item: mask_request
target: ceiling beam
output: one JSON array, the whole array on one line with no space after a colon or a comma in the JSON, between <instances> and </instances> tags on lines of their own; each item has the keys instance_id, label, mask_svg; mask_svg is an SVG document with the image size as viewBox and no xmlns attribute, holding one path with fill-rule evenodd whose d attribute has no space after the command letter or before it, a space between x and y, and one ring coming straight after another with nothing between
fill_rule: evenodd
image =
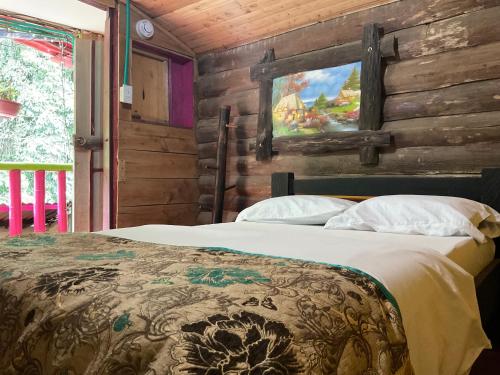
<instances>
[{"instance_id":1,"label":"ceiling beam","mask_svg":"<svg viewBox=\"0 0 500 375\"><path fill-rule=\"evenodd\" d=\"M115 8L116 4L115 0L78 0L89 5L91 5L101 9L106 10L110 8Z\"/></svg>"}]
</instances>

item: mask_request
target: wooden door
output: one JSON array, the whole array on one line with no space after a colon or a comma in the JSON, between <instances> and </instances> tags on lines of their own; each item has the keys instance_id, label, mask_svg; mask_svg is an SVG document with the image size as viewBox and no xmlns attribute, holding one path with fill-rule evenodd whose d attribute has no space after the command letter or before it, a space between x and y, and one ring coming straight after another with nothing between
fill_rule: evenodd
<instances>
[{"instance_id":1,"label":"wooden door","mask_svg":"<svg viewBox=\"0 0 500 375\"><path fill-rule=\"evenodd\" d=\"M134 119L155 123L168 123L169 119L169 105L168 94L169 90L168 73L168 61L159 59L134 52L132 59L132 78L133 94L132 115Z\"/></svg>"}]
</instances>

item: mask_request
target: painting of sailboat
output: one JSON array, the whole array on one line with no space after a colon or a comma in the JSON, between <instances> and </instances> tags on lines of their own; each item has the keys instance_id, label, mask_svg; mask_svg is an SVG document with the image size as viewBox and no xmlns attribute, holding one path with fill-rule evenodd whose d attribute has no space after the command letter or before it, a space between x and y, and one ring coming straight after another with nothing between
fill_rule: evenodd
<instances>
[{"instance_id":1,"label":"painting of sailboat","mask_svg":"<svg viewBox=\"0 0 500 375\"><path fill-rule=\"evenodd\" d=\"M273 137L288 136L300 136L339 131L351 131L359 129L359 117L361 92L360 83L361 61L345 65L293 74L273 79L272 111L273 115Z\"/></svg>"}]
</instances>

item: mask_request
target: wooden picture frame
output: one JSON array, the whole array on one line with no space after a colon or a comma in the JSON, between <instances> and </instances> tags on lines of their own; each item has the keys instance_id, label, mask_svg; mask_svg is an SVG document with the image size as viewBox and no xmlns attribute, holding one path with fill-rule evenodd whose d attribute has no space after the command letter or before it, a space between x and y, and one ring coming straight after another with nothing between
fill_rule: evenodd
<instances>
[{"instance_id":1,"label":"wooden picture frame","mask_svg":"<svg viewBox=\"0 0 500 375\"><path fill-rule=\"evenodd\" d=\"M315 154L350 149L359 149L360 155L360 162L364 165L378 165L378 148L390 146L390 133L381 131L384 96L383 91L383 57L395 57L395 38L382 38L382 29L376 24L368 24L364 28L362 41L349 43L282 59L276 60L273 48L268 50L260 63L252 67L250 72L252 81L260 81L259 92L259 108L257 138L255 148L257 161L271 160L273 153L298 152L304 154ZM296 73L345 65L356 62L362 61L361 74L361 97L359 127L359 131L343 131L297 137L280 137L273 140L272 97L273 91L273 79Z\"/></svg>"}]
</instances>

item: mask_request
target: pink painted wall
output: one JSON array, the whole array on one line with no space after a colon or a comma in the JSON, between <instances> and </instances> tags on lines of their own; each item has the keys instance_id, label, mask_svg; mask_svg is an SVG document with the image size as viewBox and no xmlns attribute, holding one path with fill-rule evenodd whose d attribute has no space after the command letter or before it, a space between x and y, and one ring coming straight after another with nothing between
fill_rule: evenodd
<instances>
[{"instance_id":1,"label":"pink painted wall","mask_svg":"<svg viewBox=\"0 0 500 375\"><path fill-rule=\"evenodd\" d=\"M194 122L194 96L193 87L194 77L192 60L184 61L177 61L176 59L172 59L170 65L170 80L171 88L170 111L170 122L173 127L193 128Z\"/></svg>"}]
</instances>

